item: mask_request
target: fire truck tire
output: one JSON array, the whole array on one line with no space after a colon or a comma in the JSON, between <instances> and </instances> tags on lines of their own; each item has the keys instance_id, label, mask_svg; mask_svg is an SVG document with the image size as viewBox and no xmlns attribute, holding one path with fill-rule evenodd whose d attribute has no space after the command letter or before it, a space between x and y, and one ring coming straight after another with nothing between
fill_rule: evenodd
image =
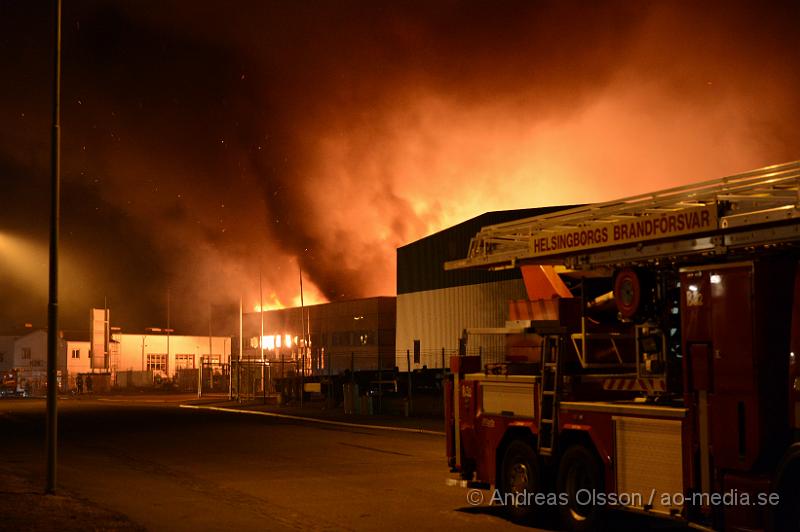
<instances>
[{"instance_id":1,"label":"fire truck tire","mask_svg":"<svg viewBox=\"0 0 800 532\"><path fill-rule=\"evenodd\" d=\"M780 498L779 504L771 512L768 530L775 532L799 531L800 523L800 445L794 444L786 454L779 467L773 487L773 492L778 493Z\"/></svg>"},{"instance_id":2,"label":"fire truck tire","mask_svg":"<svg viewBox=\"0 0 800 532\"><path fill-rule=\"evenodd\" d=\"M528 499L540 491L541 482L539 462L536 453L530 445L520 440L513 440L508 445L503 456L500 482L499 483L500 491L503 497L503 504L511 519L518 522L528 521L532 519L535 513L536 507L531 504L526 504Z\"/></svg>"},{"instance_id":3,"label":"fire truck tire","mask_svg":"<svg viewBox=\"0 0 800 532\"><path fill-rule=\"evenodd\" d=\"M560 498L559 511L562 523L566 529L575 532L581 532L602 530L603 516L603 507L593 503L597 494L604 494L604 482L602 464L594 452L583 445L578 444L569 447L563 455L560 462L557 479L557 490Z\"/></svg>"}]
</instances>

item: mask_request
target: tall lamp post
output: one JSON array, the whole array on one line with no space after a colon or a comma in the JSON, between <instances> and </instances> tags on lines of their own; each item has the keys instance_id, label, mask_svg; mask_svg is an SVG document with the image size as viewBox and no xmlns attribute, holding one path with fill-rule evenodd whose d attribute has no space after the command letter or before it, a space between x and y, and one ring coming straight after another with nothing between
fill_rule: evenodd
<instances>
[{"instance_id":1,"label":"tall lamp post","mask_svg":"<svg viewBox=\"0 0 800 532\"><path fill-rule=\"evenodd\" d=\"M57 430L57 357L59 344L58 333L58 254L60 211L60 102L61 60L61 0L54 0L54 37L52 130L51 143L51 205L50 230L49 275L48 329L47 336L47 395L46 442L47 456L45 493L56 494Z\"/></svg>"}]
</instances>

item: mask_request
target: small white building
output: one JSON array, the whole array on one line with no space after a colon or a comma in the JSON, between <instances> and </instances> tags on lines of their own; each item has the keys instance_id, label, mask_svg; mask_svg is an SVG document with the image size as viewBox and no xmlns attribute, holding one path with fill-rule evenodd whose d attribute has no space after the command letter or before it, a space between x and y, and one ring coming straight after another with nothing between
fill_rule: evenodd
<instances>
[{"instance_id":1,"label":"small white building","mask_svg":"<svg viewBox=\"0 0 800 532\"><path fill-rule=\"evenodd\" d=\"M16 339L14 347L14 368L28 373L31 375L45 374L47 366L47 330L35 330Z\"/></svg>"},{"instance_id":2,"label":"small white building","mask_svg":"<svg viewBox=\"0 0 800 532\"><path fill-rule=\"evenodd\" d=\"M88 340L89 333L87 332L78 334L64 333L62 335L61 348L63 352L63 356L66 361L68 375L71 381L76 376L81 373L92 373L90 353L90 343Z\"/></svg>"},{"instance_id":3,"label":"small white building","mask_svg":"<svg viewBox=\"0 0 800 532\"><path fill-rule=\"evenodd\" d=\"M43 393L45 389L47 366L47 330L32 330L26 334L13 338L13 356L12 369L17 369L20 386L35 394ZM57 357L57 367L59 382L59 386L63 386L62 378L67 367L63 341Z\"/></svg>"}]
</instances>

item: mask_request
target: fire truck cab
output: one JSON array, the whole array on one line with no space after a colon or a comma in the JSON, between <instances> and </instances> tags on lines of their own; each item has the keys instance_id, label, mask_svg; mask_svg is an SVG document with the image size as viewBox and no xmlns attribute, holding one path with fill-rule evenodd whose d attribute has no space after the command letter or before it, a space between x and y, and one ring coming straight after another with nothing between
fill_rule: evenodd
<instances>
[{"instance_id":1,"label":"fire truck cab","mask_svg":"<svg viewBox=\"0 0 800 532\"><path fill-rule=\"evenodd\" d=\"M795 355L800 349L800 163L795 161L725 178L487 227L473 237L467 258L445 264L445 269L521 267L529 299L509 303L509 318L504 329L465 329L462 347L476 334L505 334L506 354L504 362L482 365L480 357L457 355L450 360L451 376L445 387L448 463L459 485L494 490L491 501L506 506L514 518L525 519L556 506L564 526L572 530L601 530L609 507L647 514L697 527L718 530L800 530L800 376Z\"/></svg>"}]
</instances>

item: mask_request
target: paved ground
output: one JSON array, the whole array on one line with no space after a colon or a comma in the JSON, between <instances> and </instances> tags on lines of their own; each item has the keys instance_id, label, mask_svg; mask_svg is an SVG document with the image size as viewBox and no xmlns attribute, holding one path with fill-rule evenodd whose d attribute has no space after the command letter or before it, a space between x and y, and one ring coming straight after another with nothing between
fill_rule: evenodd
<instances>
[{"instance_id":1,"label":"paved ground","mask_svg":"<svg viewBox=\"0 0 800 532\"><path fill-rule=\"evenodd\" d=\"M59 401L59 496L44 496L44 401L40 399L0 399L0 530L70 531L97 530L187 530L404 530L542 530L510 523L498 507L469 505L466 490L445 486L447 476L441 420L348 416L313 405L298 407L244 406L227 402L223 396L199 400L189 395L129 395L97 397L65 397ZM664 528L664 524L611 513L609 530L651 530ZM248 413L200 409L196 407L244 408ZM554 528L552 520L538 525ZM392 427L399 430L384 430L373 425Z\"/></svg>"},{"instance_id":2,"label":"paved ground","mask_svg":"<svg viewBox=\"0 0 800 532\"><path fill-rule=\"evenodd\" d=\"M44 434L43 400L0 400L0 471L19 479L16 489L29 501L15 504L14 515L28 513L38 524L58 522L61 529L131 530L141 527L151 530L381 530L500 529L525 529L509 522L490 507L469 507L463 490L444 486L446 474L442 435L414 432L401 432L303 422L290 419L178 408L191 397L152 396L66 399L60 402L59 494L69 496L59 501L34 494L43 483ZM424 422L412 423L422 428L435 429Z\"/></svg>"}]
</instances>

